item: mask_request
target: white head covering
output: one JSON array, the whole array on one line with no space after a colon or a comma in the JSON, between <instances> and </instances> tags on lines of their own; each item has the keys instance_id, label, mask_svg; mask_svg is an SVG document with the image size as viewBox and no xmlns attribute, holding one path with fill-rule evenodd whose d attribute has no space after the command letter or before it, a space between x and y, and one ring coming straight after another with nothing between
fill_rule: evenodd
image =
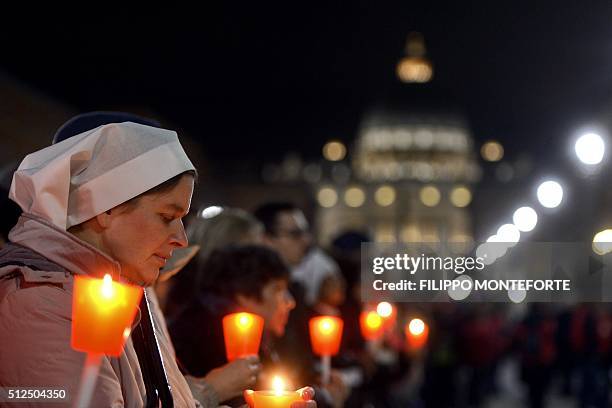
<instances>
[{"instance_id":1,"label":"white head covering","mask_svg":"<svg viewBox=\"0 0 612 408\"><path fill-rule=\"evenodd\" d=\"M9 197L19 205L24 212L39 216L64 230L88 220L137 196L183 172L195 169L180 144L176 132L129 122L105 125L79 134L26 156L13 176Z\"/></svg>"}]
</instances>

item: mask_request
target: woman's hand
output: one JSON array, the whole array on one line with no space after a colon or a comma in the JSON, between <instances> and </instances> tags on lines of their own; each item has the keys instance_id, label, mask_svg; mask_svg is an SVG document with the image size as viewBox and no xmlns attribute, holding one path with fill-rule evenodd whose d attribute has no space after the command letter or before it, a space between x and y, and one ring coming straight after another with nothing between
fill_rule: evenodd
<instances>
[{"instance_id":1,"label":"woman's hand","mask_svg":"<svg viewBox=\"0 0 612 408\"><path fill-rule=\"evenodd\" d=\"M256 382L257 376L261 370L261 365L258 356L255 355L237 359L218 368L211 370L203 379L212 386L217 393L220 402L225 401L240 395L246 389L253 386Z\"/></svg>"},{"instance_id":2,"label":"woman's hand","mask_svg":"<svg viewBox=\"0 0 612 408\"><path fill-rule=\"evenodd\" d=\"M296 391L302 396L302 401L292 403L291 408L315 408L318 406L314 400L314 389L310 387L305 387ZM254 404L252 396L255 391L248 389L243 392L244 399L247 403L248 407L254 408Z\"/></svg>"}]
</instances>

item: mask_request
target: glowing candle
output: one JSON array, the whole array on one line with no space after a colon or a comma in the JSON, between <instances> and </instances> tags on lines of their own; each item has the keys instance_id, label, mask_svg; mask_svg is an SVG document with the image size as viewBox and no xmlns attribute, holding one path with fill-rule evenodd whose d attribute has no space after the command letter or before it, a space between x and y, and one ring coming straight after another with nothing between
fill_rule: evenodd
<instances>
[{"instance_id":1,"label":"glowing candle","mask_svg":"<svg viewBox=\"0 0 612 408\"><path fill-rule=\"evenodd\" d=\"M397 312L395 307L391 303L387 302L379 302L376 308L377 312L383 320L384 328L390 330L394 327L396 319Z\"/></svg>"},{"instance_id":2,"label":"glowing candle","mask_svg":"<svg viewBox=\"0 0 612 408\"><path fill-rule=\"evenodd\" d=\"M73 296L72 327L71 345L73 349L93 354L102 354L117 356L121 354L125 341L129 335L131 328L143 291L141 287L113 282L110 275L106 274L102 280L83 276L75 276Z\"/></svg>"},{"instance_id":3,"label":"glowing candle","mask_svg":"<svg viewBox=\"0 0 612 408\"><path fill-rule=\"evenodd\" d=\"M340 318L332 316L319 316L310 319L309 323L311 344L314 353L322 357L322 382L325 386L329 382L331 366L331 356L336 355L339 351L342 336L343 322Z\"/></svg>"},{"instance_id":4,"label":"glowing candle","mask_svg":"<svg viewBox=\"0 0 612 408\"><path fill-rule=\"evenodd\" d=\"M383 320L379 314L375 311L362 311L360 317L360 326L362 335L365 340L376 340L380 338L383 334Z\"/></svg>"},{"instance_id":5,"label":"glowing candle","mask_svg":"<svg viewBox=\"0 0 612 408\"><path fill-rule=\"evenodd\" d=\"M275 376L272 383L272 390L256 391L247 390L245 397L249 406L253 408L290 408L293 403L302 400L301 395L296 391L288 391L284 390L285 386L285 382L281 377Z\"/></svg>"},{"instance_id":6,"label":"glowing candle","mask_svg":"<svg viewBox=\"0 0 612 408\"><path fill-rule=\"evenodd\" d=\"M414 318L408 324L405 329L405 332L408 345L411 350L419 350L424 346L427 341L429 329L422 319Z\"/></svg>"},{"instance_id":7,"label":"glowing candle","mask_svg":"<svg viewBox=\"0 0 612 408\"><path fill-rule=\"evenodd\" d=\"M235 359L249 355L254 355L258 354L263 330L264 319L258 315L242 312L226 315L222 320L227 359L231 362Z\"/></svg>"},{"instance_id":8,"label":"glowing candle","mask_svg":"<svg viewBox=\"0 0 612 408\"><path fill-rule=\"evenodd\" d=\"M96 279L84 276L75 276L73 292L71 345L73 349L87 353L75 405L79 407L89 406L93 393L99 370L102 355L119 356L130 333L132 323L143 292L141 287L113 282L110 275L106 274L103 279Z\"/></svg>"},{"instance_id":9,"label":"glowing candle","mask_svg":"<svg viewBox=\"0 0 612 408\"><path fill-rule=\"evenodd\" d=\"M340 318L332 316L319 316L310 319L309 323L310 329L310 335L313 351L316 355L323 356L332 356L338 353L342 336L343 322Z\"/></svg>"}]
</instances>

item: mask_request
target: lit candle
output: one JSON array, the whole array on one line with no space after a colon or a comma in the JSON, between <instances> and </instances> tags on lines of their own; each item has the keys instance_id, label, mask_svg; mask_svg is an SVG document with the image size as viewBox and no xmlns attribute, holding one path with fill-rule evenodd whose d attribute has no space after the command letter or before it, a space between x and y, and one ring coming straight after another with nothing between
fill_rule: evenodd
<instances>
[{"instance_id":1,"label":"lit candle","mask_svg":"<svg viewBox=\"0 0 612 408\"><path fill-rule=\"evenodd\" d=\"M405 332L408 345L411 350L420 350L424 346L427 341L429 331L428 327L422 319L418 318L413 318L408 324L405 329Z\"/></svg>"},{"instance_id":2,"label":"lit candle","mask_svg":"<svg viewBox=\"0 0 612 408\"><path fill-rule=\"evenodd\" d=\"M381 338L383 334L383 320L379 314L375 311L362 311L360 317L360 326L362 335L365 340L372 341L377 340Z\"/></svg>"},{"instance_id":3,"label":"lit candle","mask_svg":"<svg viewBox=\"0 0 612 408\"><path fill-rule=\"evenodd\" d=\"M392 330L395 324L397 312L395 307L390 303L384 301L377 304L376 310L379 315L383 320L384 328L388 330Z\"/></svg>"},{"instance_id":4,"label":"lit candle","mask_svg":"<svg viewBox=\"0 0 612 408\"><path fill-rule=\"evenodd\" d=\"M331 356L336 355L339 351L342 336L343 322L340 318L332 316L319 316L310 319L309 323L311 344L314 353L322 357L322 382L325 386L329 381L331 366Z\"/></svg>"},{"instance_id":5,"label":"lit candle","mask_svg":"<svg viewBox=\"0 0 612 408\"><path fill-rule=\"evenodd\" d=\"M258 391L246 390L245 397L247 404L252 408L290 408L293 403L302 400L300 393L296 391L288 391L284 390L285 386L284 381L281 377L275 376L272 383L272 390L264 391Z\"/></svg>"},{"instance_id":6,"label":"lit candle","mask_svg":"<svg viewBox=\"0 0 612 408\"><path fill-rule=\"evenodd\" d=\"M137 306L142 296L143 291L141 287L114 282L109 274L106 274L103 279L96 279L79 275L75 276L73 298L71 347L76 350L94 354L104 354L118 357L122 352L125 341L130 334L131 326L137 311Z\"/></svg>"},{"instance_id":7,"label":"lit candle","mask_svg":"<svg viewBox=\"0 0 612 408\"><path fill-rule=\"evenodd\" d=\"M73 294L71 345L73 349L87 353L75 405L79 407L89 406L96 382L102 355L119 356L123 349L124 344L130 333L132 323L143 292L141 287L113 282L110 275L106 274L103 279L96 279L84 276L75 276Z\"/></svg>"},{"instance_id":8,"label":"lit candle","mask_svg":"<svg viewBox=\"0 0 612 408\"><path fill-rule=\"evenodd\" d=\"M222 320L227 359L231 362L235 359L249 355L254 355L258 354L263 330L264 319L258 315L242 312L226 315Z\"/></svg>"}]
</instances>

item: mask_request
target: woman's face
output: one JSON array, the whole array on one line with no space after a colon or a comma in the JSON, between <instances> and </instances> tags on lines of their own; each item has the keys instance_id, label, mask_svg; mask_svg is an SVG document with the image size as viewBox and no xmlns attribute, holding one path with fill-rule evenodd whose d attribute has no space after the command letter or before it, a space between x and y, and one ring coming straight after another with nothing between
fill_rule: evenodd
<instances>
[{"instance_id":1,"label":"woman's face","mask_svg":"<svg viewBox=\"0 0 612 408\"><path fill-rule=\"evenodd\" d=\"M159 269L163 267L175 248L187 246L187 240L182 222L182 218L188 213L195 179L190 175L183 175L171 190L143 195L135 202L118 206L107 213L106 220L107 224L101 234L102 246L107 253L121 264L123 276L140 285L145 286L153 284L159 275Z\"/></svg>"},{"instance_id":2,"label":"woman's face","mask_svg":"<svg viewBox=\"0 0 612 408\"><path fill-rule=\"evenodd\" d=\"M286 280L282 279L274 279L269 282L262 288L261 299L257 300L250 298L243 298L238 302L250 312L257 314L264 318L264 326L266 330L278 337L283 337L290 312L295 307L295 303L294 299L288 290L288 284Z\"/></svg>"}]
</instances>

